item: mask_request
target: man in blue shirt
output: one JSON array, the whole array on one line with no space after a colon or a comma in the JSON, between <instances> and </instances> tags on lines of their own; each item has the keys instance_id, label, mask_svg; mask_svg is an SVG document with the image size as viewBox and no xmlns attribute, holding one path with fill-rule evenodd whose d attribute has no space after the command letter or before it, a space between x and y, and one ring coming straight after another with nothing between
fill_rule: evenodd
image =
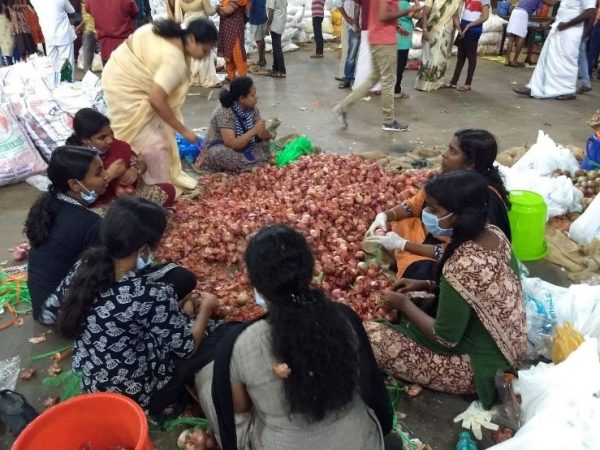
<instances>
[{"instance_id":1,"label":"man in blue shirt","mask_svg":"<svg viewBox=\"0 0 600 450\"><path fill-rule=\"evenodd\" d=\"M266 67L265 48L265 38L267 30L267 23L268 19L266 9L266 0L252 0L252 4L249 17L250 28L250 32L256 42L258 54L258 60L257 65L260 67Z\"/></svg>"}]
</instances>

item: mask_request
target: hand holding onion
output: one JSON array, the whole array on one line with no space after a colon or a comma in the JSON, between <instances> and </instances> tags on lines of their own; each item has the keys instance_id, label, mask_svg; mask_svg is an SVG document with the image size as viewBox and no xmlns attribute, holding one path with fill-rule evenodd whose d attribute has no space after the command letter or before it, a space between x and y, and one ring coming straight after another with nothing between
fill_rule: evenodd
<instances>
[{"instance_id":1,"label":"hand holding onion","mask_svg":"<svg viewBox=\"0 0 600 450\"><path fill-rule=\"evenodd\" d=\"M202 292L199 297L195 297L195 306L198 311L203 310L207 310L211 315L220 305L219 299L214 295L206 292Z\"/></svg>"},{"instance_id":2,"label":"hand holding onion","mask_svg":"<svg viewBox=\"0 0 600 450\"><path fill-rule=\"evenodd\" d=\"M394 283L391 288L391 290L396 292L403 293L421 291L428 291L430 284L427 280L418 280L402 278Z\"/></svg>"},{"instance_id":3,"label":"hand holding onion","mask_svg":"<svg viewBox=\"0 0 600 450\"><path fill-rule=\"evenodd\" d=\"M386 212L381 212L377 214L377 215L367 231L367 235L374 235L377 230L382 230L387 231L388 227L388 220Z\"/></svg>"},{"instance_id":4,"label":"hand holding onion","mask_svg":"<svg viewBox=\"0 0 600 450\"><path fill-rule=\"evenodd\" d=\"M407 295L389 290L385 291L381 294L381 300L384 306L388 308L394 309L402 312L406 303L411 301Z\"/></svg>"}]
</instances>

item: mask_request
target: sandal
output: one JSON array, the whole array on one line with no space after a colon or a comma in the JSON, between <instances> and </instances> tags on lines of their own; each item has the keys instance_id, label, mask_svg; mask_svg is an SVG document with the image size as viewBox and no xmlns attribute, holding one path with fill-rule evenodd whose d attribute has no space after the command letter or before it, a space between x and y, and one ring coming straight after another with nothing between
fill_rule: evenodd
<instances>
[{"instance_id":1,"label":"sandal","mask_svg":"<svg viewBox=\"0 0 600 450\"><path fill-rule=\"evenodd\" d=\"M339 89L349 89L351 86L351 82L349 81L342 81L338 86Z\"/></svg>"},{"instance_id":2,"label":"sandal","mask_svg":"<svg viewBox=\"0 0 600 450\"><path fill-rule=\"evenodd\" d=\"M581 94L592 91L592 87L591 86L589 87L585 86L581 86L577 89L576 93L579 94Z\"/></svg>"},{"instance_id":3,"label":"sandal","mask_svg":"<svg viewBox=\"0 0 600 450\"><path fill-rule=\"evenodd\" d=\"M576 95L574 94L569 94L565 95L562 95L555 98L557 100L572 100L576 98Z\"/></svg>"},{"instance_id":4,"label":"sandal","mask_svg":"<svg viewBox=\"0 0 600 450\"><path fill-rule=\"evenodd\" d=\"M312 59L319 59L324 57L324 55L322 54L314 54L309 57Z\"/></svg>"},{"instance_id":5,"label":"sandal","mask_svg":"<svg viewBox=\"0 0 600 450\"><path fill-rule=\"evenodd\" d=\"M470 85L462 85L464 86L459 86L455 89L459 92L468 92L472 90Z\"/></svg>"},{"instance_id":6,"label":"sandal","mask_svg":"<svg viewBox=\"0 0 600 450\"><path fill-rule=\"evenodd\" d=\"M410 96L404 92L399 92L401 93L395 93L394 96L395 99L406 99L410 98Z\"/></svg>"},{"instance_id":7,"label":"sandal","mask_svg":"<svg viewBox=\"0 0 600 450\"><path fill-rule=\"evenodd\" d=\"M17 437L25 427L39 415L37 411L29 404L24 396L12 390L2 390L0 393L0 421L4 422L4 423L12 435Z\"/></svg>"},{"instance_id":8,"label":"sandal","mask_svg":"<svg viewBox=\"0 0 600 450\"><path fill-rule=\"evenodd\" d=\"M457 87L456 85L448 84L449 83L445 83L440 86L440 89L456 89Z\"/></svg>"},{"instance_id":9,"label":"sandal","mask_svg":"<svg viewBox=\"0 0 600 450\"><path fill-rule=\"evenodd\" d=\"M514 88L513 91L518 94L527 96L531 96L531 89L528 88L524 86L522 86L520 87Z\"/></svg>"}]
</instances>

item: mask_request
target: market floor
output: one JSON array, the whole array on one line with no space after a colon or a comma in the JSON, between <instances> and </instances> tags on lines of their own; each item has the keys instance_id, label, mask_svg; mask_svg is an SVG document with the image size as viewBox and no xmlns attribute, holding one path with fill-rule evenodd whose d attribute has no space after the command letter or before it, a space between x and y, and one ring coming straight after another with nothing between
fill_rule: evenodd
<instances>
[{"instance_id":1,"label":"market floor","mask_svg":"<svg viewBox=\"0 0 600 450\"><path fill-rule=\"evenodd\" d=\"M359 102L350 112L350 129L340 130L330 110L347 91L339 91L335 79L338 62L335 51L328 51L322 60L310 60L308 51L286 54L288 76L285 80L256 77L260 110L265 119L276 117L283 121L279 131L282 136L290 133L305 134L327 151L342 153L370 150L401 153L419 146L445 145L455 130L466 127L484 127L495 133L502 149L535 142L538 130L545 130L559 143L583 147L590 130L584 125L599 105L595 91L572 101L540 101L519 96L511 91L515 84L528 81L532 70L507 68L501 64L480 59L472 92L464 94L448 90L431 93L421 93L413 90L415 72L406 72L405 89L412 98L395 102L398 121L410 123L411 131L399 135L382 132L378 96ZM451 419L468 407L470 399L426 391L415 399L402 398L398 410L407 416L401 421L411 433L437 450L453 449L461 428ZM27 340L44 329L27 317L22 327L0 331L0 361L16 355L20 355L22 368L35 367L39 372L31 382L18 382L17 389L26 395L35 408L42 410L42 402L52 392L40 384L50 363L46 360L31 362L30 356L61 347L65 343L53 334L42 344L32 345ZM18 185L0 188L0 261L8 260L8 265L12 265L8 249L22 240L22 225L27 212L39 192L22 182ZM218 91L196 89L191 92L184 109L187 125L196 128L206 127L212 111L218 104ZM529 266L533 274L556 284L567 285L564 273L554 266L542 263ZM175 448L175 433L160 433L153 436L156 450L165 450ZM0 437L0 449L8 449L12 439L4 432ZM388 449L402 449L399 439L392 438L388 440ZM486 448L491 444L488 434L483 444ZM595 82L594 88L600 90L600 85Z\"/></svg>"}]
</instances>

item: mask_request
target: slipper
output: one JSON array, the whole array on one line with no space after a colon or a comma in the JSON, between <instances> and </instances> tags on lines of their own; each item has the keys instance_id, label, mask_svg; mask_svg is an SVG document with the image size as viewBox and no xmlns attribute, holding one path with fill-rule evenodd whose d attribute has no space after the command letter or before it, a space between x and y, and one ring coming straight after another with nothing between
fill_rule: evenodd
<instances>
[{"instance_id":1,"label":"slipper","mask_svg":"<svg viewBox=\"0 0 600 450\"><path fill-rule=\"evenodd\" d=\"M471 91L471 86L467 85L463 85L465 86L459 86L456 88L458 92L467 92Z\"/></svg>"},{"instance_id":2,"label":"slipper","mask_svg":"<svg viewBox=\"0 0 600 450\"><path fill-rule=\"evenodd\" d=\"M324 57L324 55L322 54L313 54L315 55L311 55L310 58L315 59L319 59Z\"/></svg>"},{"instance_id":3,"label":"slipper","mask_svg":"<svg viewBox=\"0 0 600 450\"><path fill-rule=\"evenodd\" d=\"M12 435L17 437L24 428L40 414L29 404L24 396L12 390L2 390L0 393L0 419L6 426Z\"/></svg>"},{"instance_id":4,"label":"slipper","mask_svg":"<svg viewBox=\"0 0 600 450\"><path fill-rule=\"evenodd\" d=\"M346 81L345 78L339 77L334 77L335 81L337 81L341 82Z\"/></svg>"},{"instance_id":5,"label":"slipper","mask_svg":"<svg viewBox=\"0 0 600 450\"><path fill-rule=\"evenodd\" d=\"M562 95L555 98L557 100L572 100L576 98L576 95L574 94L569 94L565 95Z\"/></svg>"},{"instance_id":6,"label":"slipper","mask_svg":"<svg viewBox=\"0 0 600 450\"><path fill-rule=\"evenodd\" d=\"M404 92L399 92L401 93L395 93L394 96L395 99L406 99L410 98L410 96Z\"/></svg>"},{"instance_id":7,"label":"slipper","mask_svg":"<svg viewBox=\"0 0 600 450\"><path fill-rule=\"evenodd\" d=\"M511 67L520 68L521 68L525 67L525 63L518 62L516 63L511 63Z\"/></svg>"},{"instance_id":8,"label":"slipper","mask_svg":"<svg viewBox=\"0 0 600 450\"><path fill-rule=\"evenodd\" d=\"M528 88L524 86L522 86L520 87L514 88L513 91L518 94L527 96L531 96L531 89Z\"/></svg>"},{"instance_id":9,"label":"slipper","mask_svg":"<svg viewBox=\"0 0 600 450\"><path fill-rule=\"evenodd\" d=\"M445 83L440 86L440 89L457 89L455 88L458 86L446 83Z\"/></svg>"},{"instance_id":10,"label":"slipper","mask_svg":"<svg viewBox=\"0 0 600 450\"><path fill-rule=\"evenodd\" d=\"M576 93L579 94L581 94L592 91L592 87L582 86L581 86L577 89Z\"/></svg>"}]
</instances>

